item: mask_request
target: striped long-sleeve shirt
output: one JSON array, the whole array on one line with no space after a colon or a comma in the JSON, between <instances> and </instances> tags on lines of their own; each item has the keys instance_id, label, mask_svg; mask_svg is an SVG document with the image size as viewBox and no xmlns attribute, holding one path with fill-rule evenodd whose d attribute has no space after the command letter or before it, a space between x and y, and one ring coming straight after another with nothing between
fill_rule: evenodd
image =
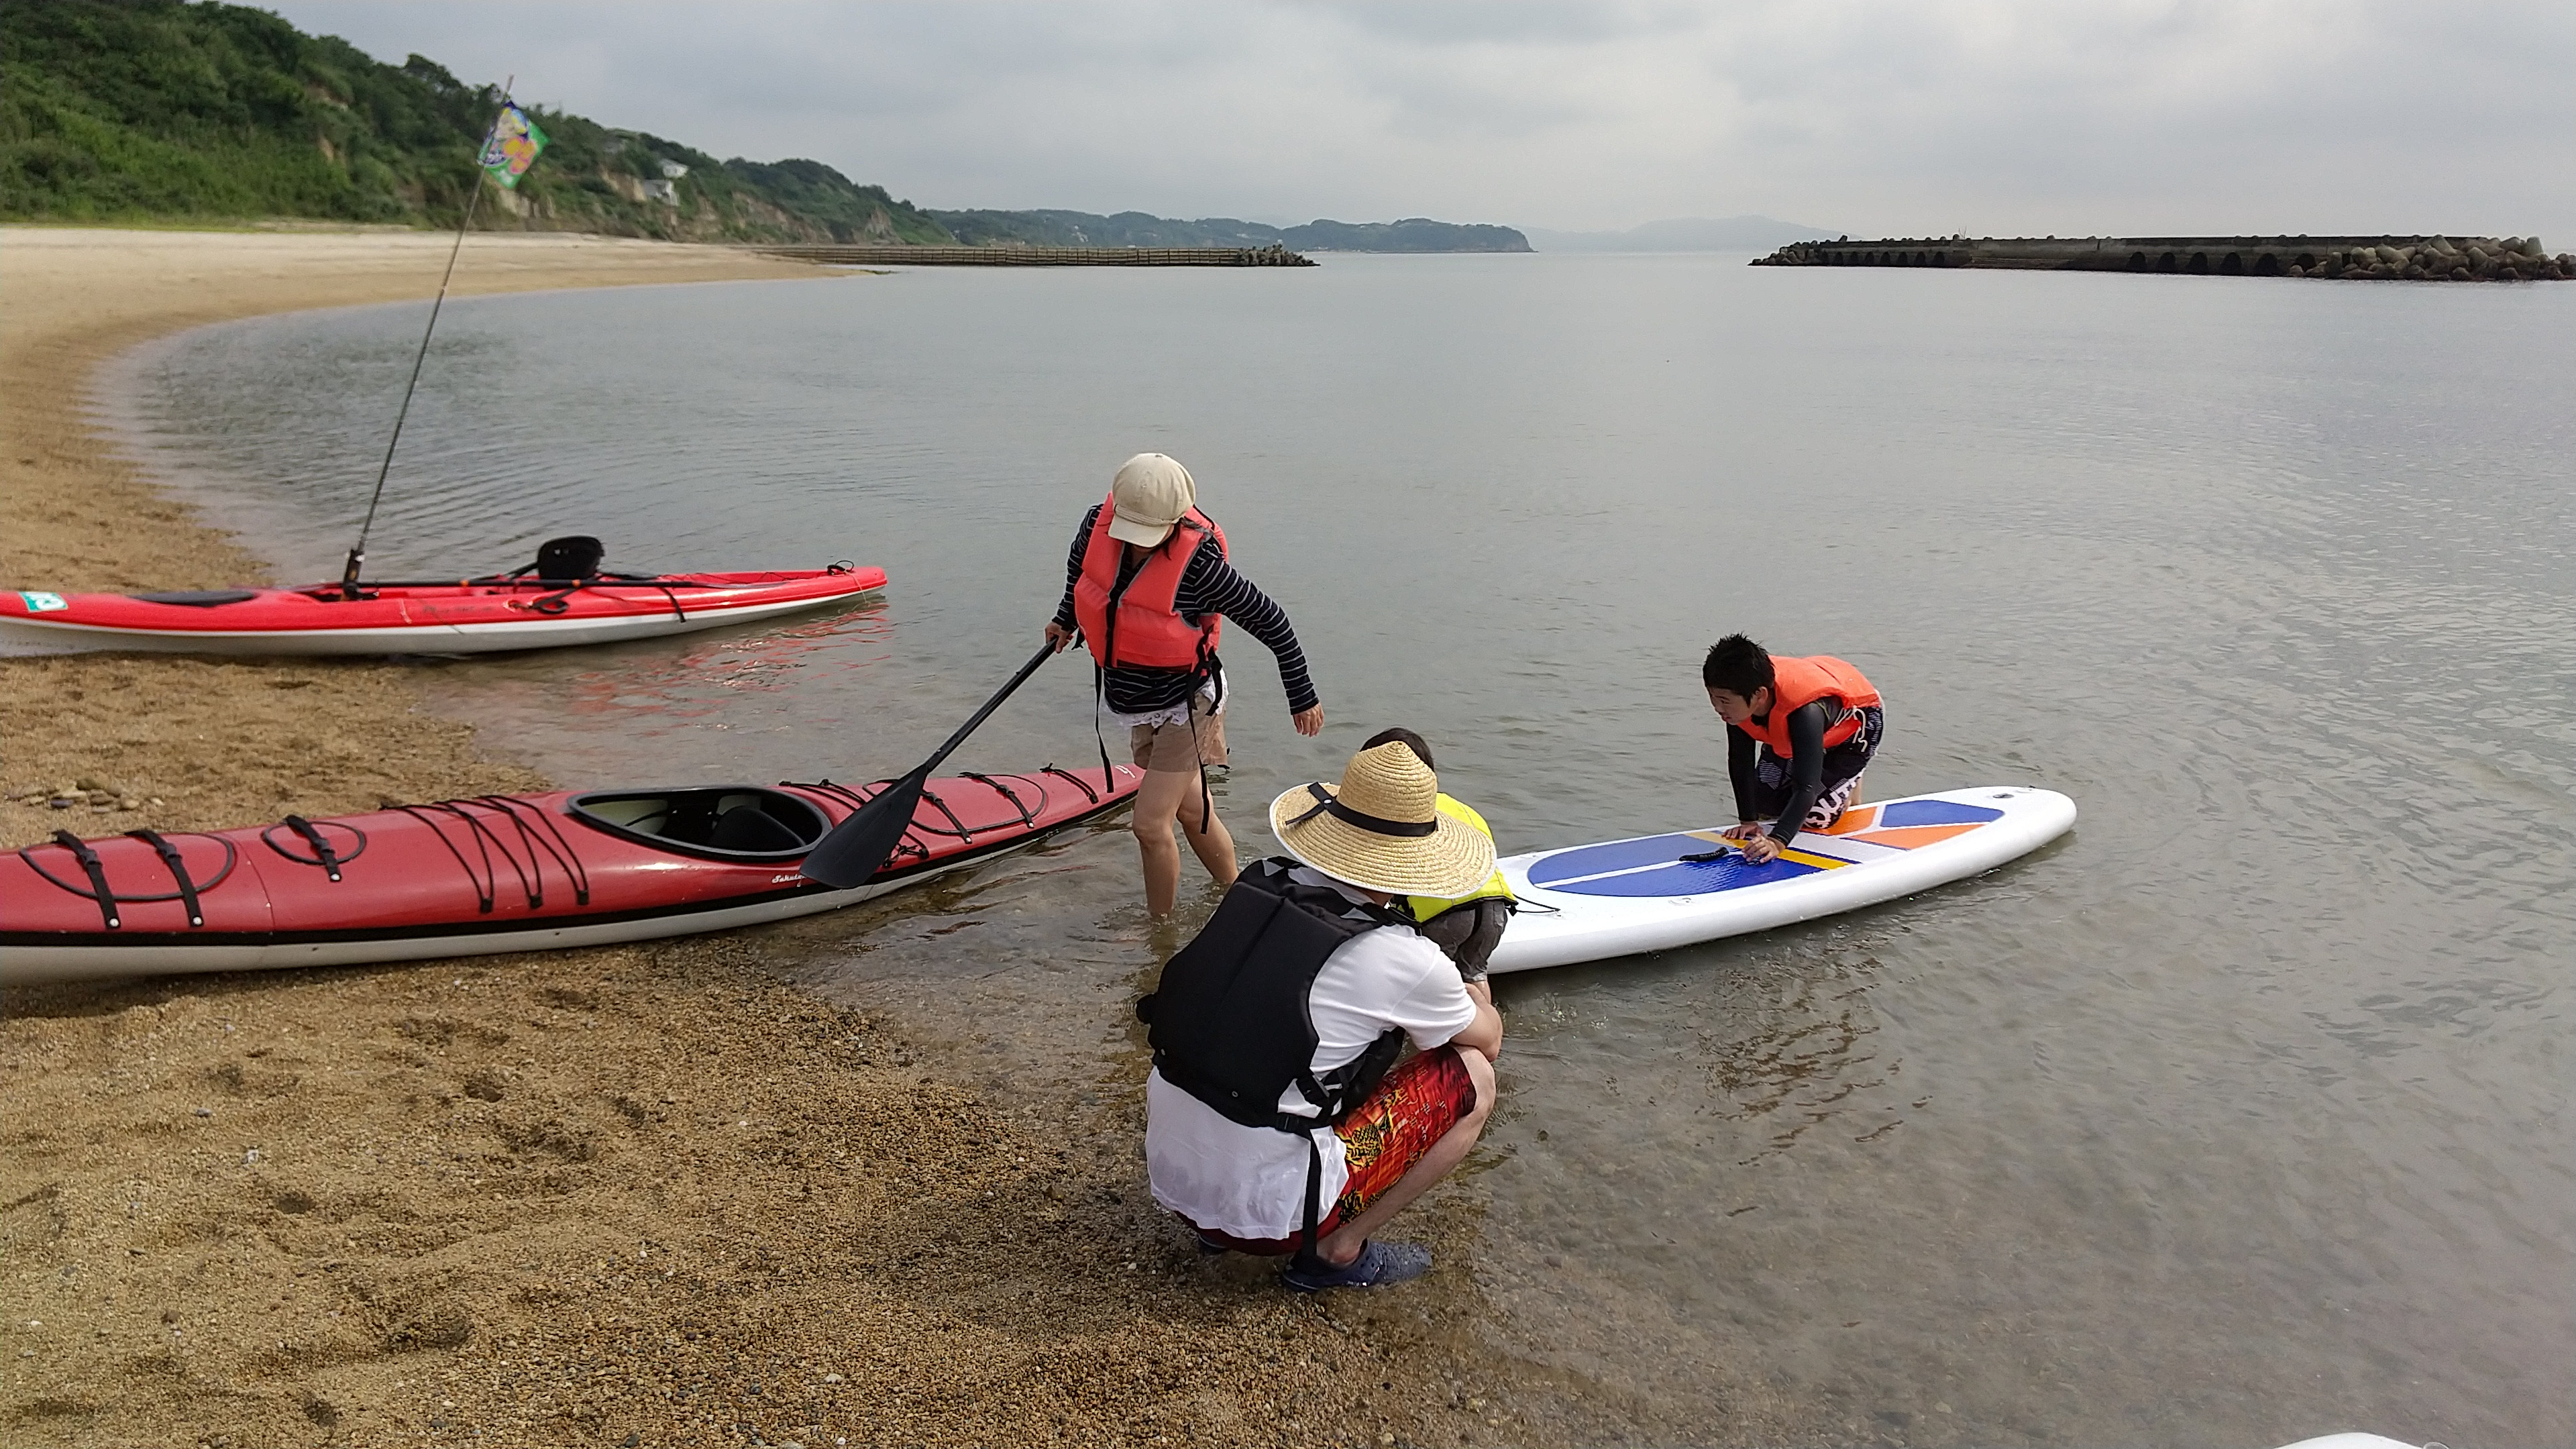
<instances>
[{"instance_id":1,"label":"striped long-sleeve shirt","mask_svg":"<svg viewBox=\"0 0 2576 1449\"><path fill-rule=\"evenodd\" d=\"M1285 611L1229 565L1213 538L1203 539L1183 570L1175 596L1175 611L1194 624L1207 614L1219 614L1249 632L1275 654L1291 713L1314 709L1321 701L1309 678L1302 650ZM1196 670L1121 664L1105 671L1105 698L1108 709L1125 714L1147 713L1180 705L1189 699L1198 677ZM1075 629L1074 588L1101 504L1088 509L1073 541L1068 564L1067 583L1054 621L1065 630Z\"/></svg>"}]
</instances>

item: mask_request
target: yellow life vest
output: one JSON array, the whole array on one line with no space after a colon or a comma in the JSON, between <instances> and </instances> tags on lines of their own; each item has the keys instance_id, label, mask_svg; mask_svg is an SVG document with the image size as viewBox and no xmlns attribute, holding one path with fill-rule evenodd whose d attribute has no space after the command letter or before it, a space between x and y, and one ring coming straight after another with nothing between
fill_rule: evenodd
<instances>
[{"instance_id":1,"label":"yellow life vest","mask_svg":"<svg viewBox=\"0 0 2576 1449\"><path fill-rule=\"evenodd\" d=\"M1515 899L1502 873L1497 869L1481 887L1465 895L1454 898L1408 896L1407 901L1417 923L1426 923L1449 910L1476 900L1496 898L1508 901ZM1438 812L1473 827L1491 839L1492 831L1482 816L1471 807L1441 792L1435 799Z\"/></svg>"}]
</instances>

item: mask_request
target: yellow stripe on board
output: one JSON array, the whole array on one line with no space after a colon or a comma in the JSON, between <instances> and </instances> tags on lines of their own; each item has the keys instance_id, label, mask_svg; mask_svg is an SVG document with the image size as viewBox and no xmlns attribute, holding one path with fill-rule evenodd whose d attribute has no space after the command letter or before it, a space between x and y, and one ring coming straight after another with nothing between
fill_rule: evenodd
<instances>
[{"instance_id":1,"label":"yellow stripe on board","mask_svg":"<svg viewBox=\"0 0 2576 1449\"><path fill-rule=\"evenodd\" d=\"M1821 869L1832 869L1855 864L1851 861L1812 853L1794 848L1783 848L1779 858ZM1700 830L1681 833L1687 836L1721 845L1732 845L1737 843L1725 839L1721 833L1715 831Z\"/></svg>"}]
</instances>

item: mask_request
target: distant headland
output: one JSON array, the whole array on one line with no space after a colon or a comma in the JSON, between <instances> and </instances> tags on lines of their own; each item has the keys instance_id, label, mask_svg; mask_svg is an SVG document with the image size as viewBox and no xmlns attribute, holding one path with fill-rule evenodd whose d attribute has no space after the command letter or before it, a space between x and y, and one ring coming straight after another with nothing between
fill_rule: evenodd
<instances>
[{"instance_id":1,"label":"distant headland","mask_svg":"<svg viewBox=\"0 0 2576 1449\"><path fill-rule=\"evenodd\" d=\"M1751 265L2027 269L2301 277L2354 280L2483 281L2564 280L2576 276L2576 254L2549 255L2537 237L2451 239L2443 236L2280 236L2117 238L1972 239L1955 235L1948 238L1798 241L1754 261Z\"/></svg>"},{"instance_id":2,"label":"distant headland","mask_svg":"<svg viewBox=\"0 0 2576 1449\"><path fill-rule=\"evenodd\" d=\"M1568 232L1525 227L1530 242L1542 252L1652 252L1761 251L1825 234L1830 228L1785 221L1757 214L1746 214L1723 218L1675 218L1659 220L1618 231Z\"/></svg>"}]
</instances>

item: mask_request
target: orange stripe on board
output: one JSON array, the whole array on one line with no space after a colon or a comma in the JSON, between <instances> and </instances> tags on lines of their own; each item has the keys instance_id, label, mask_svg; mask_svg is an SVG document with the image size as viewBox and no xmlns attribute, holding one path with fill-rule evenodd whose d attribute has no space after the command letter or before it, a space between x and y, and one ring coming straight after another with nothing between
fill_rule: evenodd
<instances>
[{"instance_id":1,"label":"orange stripe on board","mask_svg":"<svg viewBox=\"0 0 2576 1449\"><path fill-rule=\"evenodd\" d=\"M1846 810L1820 833L1831 835L1849 835L1868 828L1877 818L1879 807L1856 807Z\"/></svg>"},{"instance_id":2,"label":"orange stripe on board","mask_svg":"<svg viewBox=\"0 0 2576 1449\"><path fill-rule=\"evenodd\" d=\"M1854 840L1900 849L1910 850L1951 838L1979 828L1979 824L1953 824L1893 828L1850 836Z\"/></svg>"}]
</instances>

